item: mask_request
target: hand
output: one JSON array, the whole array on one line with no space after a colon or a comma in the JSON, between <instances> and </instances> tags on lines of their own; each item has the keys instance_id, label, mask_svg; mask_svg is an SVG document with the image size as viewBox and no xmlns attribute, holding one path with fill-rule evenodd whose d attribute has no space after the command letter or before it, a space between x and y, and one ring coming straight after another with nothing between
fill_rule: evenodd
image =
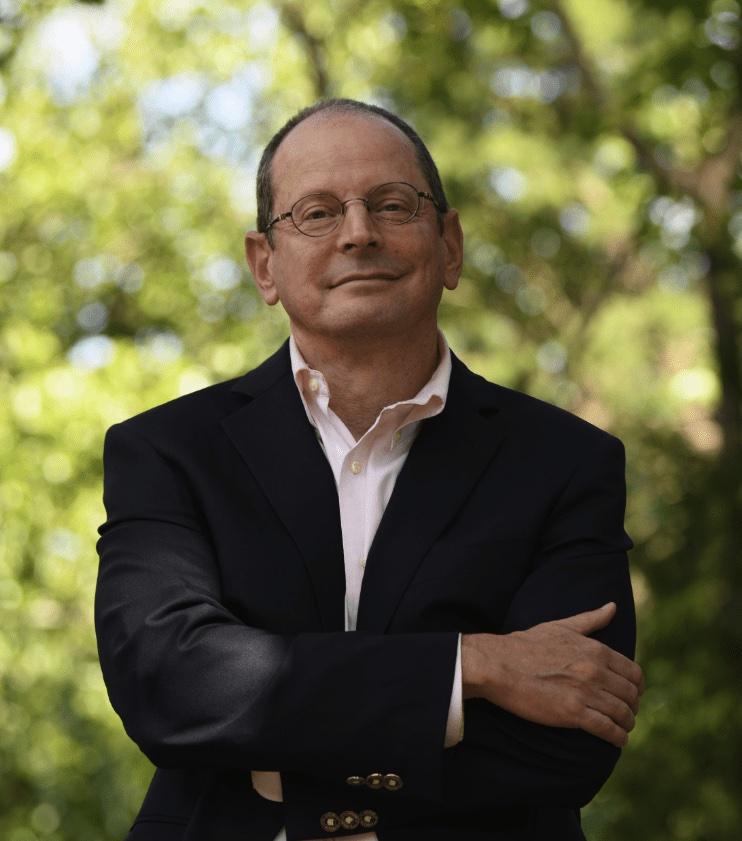
<instances>
[{"instance_id":1,"label":"hand","mask_svg":"<svg viewBox=\"0 0 742 841\"><path fill-rule=\"evenodd\" d=\"M643 672L636 663L587 635L606 626L615 616L616 604L611 602L598 609L574 615L565 619L542 623L527 630L503 635L487 634L470 634L462 636L462 667L463 697L482 697L522 718L545 725L581 729L620 747L625 746L634 724L644 686Z\"/></svg>"}]
</instances>

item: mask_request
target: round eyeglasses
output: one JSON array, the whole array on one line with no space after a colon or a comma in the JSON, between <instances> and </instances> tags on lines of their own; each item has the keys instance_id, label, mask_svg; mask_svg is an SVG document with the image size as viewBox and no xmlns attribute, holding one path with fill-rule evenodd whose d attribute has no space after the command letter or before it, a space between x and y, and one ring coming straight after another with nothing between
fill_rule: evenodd
<instances>
[{"instance_id":1,"label":"round eyeglasses","mask_svg":"<svg viewBox=\"0 0 742 841\"><path fill-rule=\"evenodd\" d=\"M276 216L266 227L266 234L277 223L289 217L298 231L306 236L319 237L330 233L337 228L345 214L347 205L355 201L362 201L372 218L386 224L399 225L409 222L417 215L423 198L431 201L438 210L439 205L431 194L417 190L414 186L404 182L392 182L379 185L371 190L366 197L352 198L342 202L331 193L316 193L305 196L297 200L289 211Z\"/></svg>"}]
</instances>

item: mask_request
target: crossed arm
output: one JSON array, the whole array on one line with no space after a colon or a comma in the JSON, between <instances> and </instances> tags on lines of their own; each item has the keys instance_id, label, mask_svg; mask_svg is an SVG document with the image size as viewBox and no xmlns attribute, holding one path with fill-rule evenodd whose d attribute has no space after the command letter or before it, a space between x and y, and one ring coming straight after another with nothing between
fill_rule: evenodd
<instances>
[{"instance_id":1,"label":"crossed arm","mask_svg":"<svg viewBox=\"0 0 742 841\"><path fill-rule=\"evenodd\" d=\"M102 669L111 700L131 737L157 766L174 767L276 768L336 783L363 768L387 767L402 770L407 784L399 796L424 798L440 788L441 753L456 652L456 632L381 635L355 632L278 634L247 626L224 605L213 548L180 476L145 436L123 424L108 433L105 453L107 522L101 527L99 576L96 594L96 625ZM560 565L557 544L545 548L544 560L515 602L504 634L465 634L462 659L465 698L486 700L488 709L468 708L464 743L445 754L457 753L456 763L467 762L467 749L485 757L487 774L470 794L492 803L534 802L534 791L553 790L553 802L576 806L592 797L618 756L599 747L624 744L642 686L639 668L615 650L633 644L633 615L623 603L614 622L609 607L591 615L540 623L528 614L528 588L546 586L571 573L601 578L606 594L630 599L624 557L580 554L587 547L571 546L578 560ZM571 605L583 606L589 597L577 585ZM585 636L604 626L605 644ZM595 755L597 779L588 779ZM494 778L502 783L495 792L489 782Z\"/></svg>"},{"instance_id":2,"label":"crossed arm","mask_svg":"<svg viewBox=\"0 0 742 841\"><path fill-rule=\"evenodd\" d=\"M503 635L483 634L464 635L462 639L462 677L464 698L481 697L529 721L557 727L579 728L618 747L625 746L634 724L644 686L642 670L636 663L587 635L606 627L615 615L617 605L611 602L602 607L560 620L542 623L526 631Z\"/></svg>"}]
</instances>

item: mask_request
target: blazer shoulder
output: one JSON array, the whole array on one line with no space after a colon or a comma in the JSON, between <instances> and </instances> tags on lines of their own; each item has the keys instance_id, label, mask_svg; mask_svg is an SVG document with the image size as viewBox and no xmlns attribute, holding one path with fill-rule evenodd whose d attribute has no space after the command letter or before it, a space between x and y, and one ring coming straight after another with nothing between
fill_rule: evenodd
<instances>
[{"instance_id":1,"label":"blazer shoulder","mask_svg":"<svg viewBox=\"0 0 742 841\"><path fill-rule=\"evenodd\" d=\"M531 440L539 440L550 446L573 446L584 448L607 446L623 448L623 444L616 435L563 408L531 395L479 377L482 388L489 391L489 400L497 405L500 415L510 429Z\"/></svg>"},{"instance_id":2,"label":"blazer shoulder","mask_svg":"<svg viewBox=\"0 0 742 841\"><path fill-rule=\"evenodd\" d=\"M244 406L247 400L267 389L291 371L287 339L273 354L246 373L234 378L219 382L145 410L113 426L133 432L156 437L169 436L183 437L184 433L199 440L204 433L208 434L224 417Z\"/></svg>"},{"instance_id":3,"label":"blazer shoulder","mask_svg":"<svg viewBox=\"0 0 742 841\"><path fill-rule=\"evenodd\" d=\"M124 431L146 438L155 442L186 438L195 438L199 440L220 422L222 418L246 403L245 398L232 389L240 377L213 384L147 409L111 426L108 430L107 434L114 430Z\"/></svg>"}]
</instances>

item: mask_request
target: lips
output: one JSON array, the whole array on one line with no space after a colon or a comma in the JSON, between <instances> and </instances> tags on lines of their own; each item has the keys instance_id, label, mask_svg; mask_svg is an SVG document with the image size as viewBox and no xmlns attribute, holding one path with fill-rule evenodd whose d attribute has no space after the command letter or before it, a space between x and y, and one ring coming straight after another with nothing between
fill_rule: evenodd
<instances>
[{"instance_id":1,"label":"lips","mask_svg":"<svg viewBox=\"0 0 742 841\"><path fill-rule=\"evenodd\" d=\"M359 280L394 280L398 279L400 275L386 271L374 271L376 272L353 273L344 276L336 282L332 284L333 288L337 287L346 283Z\"/></svg>"}]
</instances>

